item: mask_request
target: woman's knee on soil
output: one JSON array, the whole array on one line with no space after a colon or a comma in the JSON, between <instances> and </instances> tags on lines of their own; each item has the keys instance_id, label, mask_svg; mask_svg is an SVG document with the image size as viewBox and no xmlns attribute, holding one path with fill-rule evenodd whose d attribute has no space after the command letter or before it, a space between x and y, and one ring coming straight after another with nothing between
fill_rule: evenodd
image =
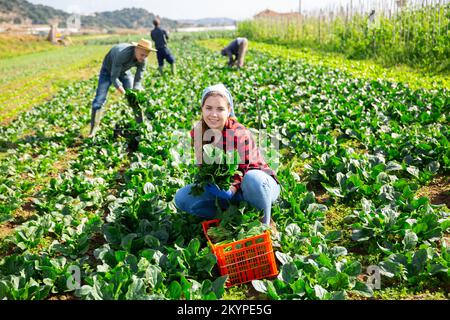
<instances>
[{"instance_id":1,"label":"woman's knee on soil","mask_svg":"<svg viewBox=\"0 0 450 320\"><path fill-rule=\"evenodd\" d=\"M246 173L243 179L241 187L244 193L247 192L259 194L267 196L269 192L269 183L268 179L272 177L267 175L267 174L260 170L251 170Z\"/></svg>"},{"instance_id":2,"label":"woman's knee on soil","mask_svg":"<svg viewBox=\"0 0 450 320\"><path fill-rule=\"evenodd\" d=\"M247 172L243 179L242 185L241 187L244 199L253 206L259 209L265 210L264 209L271 205L270 188L268 184L267 178L271 178L263 172L259 170L254 170Z\"/></svg>"}]
</instances>

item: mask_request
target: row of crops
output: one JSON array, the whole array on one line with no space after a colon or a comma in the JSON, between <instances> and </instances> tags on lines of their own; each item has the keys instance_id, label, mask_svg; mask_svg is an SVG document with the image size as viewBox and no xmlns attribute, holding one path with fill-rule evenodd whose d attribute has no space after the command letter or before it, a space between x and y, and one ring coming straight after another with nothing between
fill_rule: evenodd
<instances>
[{"instance_id":1,"label":"row of crops","mask_svg":"<svg viewBox=\"0 0 450 320\"><path fill-rule=\"evenodd\" d=\"M301 48L308 47L333 52L340 52L352 59L373 59L385 65L407 64L415 68L420 67L431 72L447 72L449 68L449 48L450 2L441 0L419 1L368 0L354 1L343 0L331 2L329 8L315 12L304 12L300 15L266 17L262 16L252 20L243 21L238 24L238 33L252 40L286 44Z\"/></svg>"},{"instance_id":2,"label":"row of crops","mask_svg":"<svg viewBox=\"0 0 450 320\"><path fill-rule=\"evenodd\" d=\"M366 280L366 267L376 266L381 273L381 288L412 288L445 291L450 283L449 212L447 206L431 205L428 198L416 196L417 190L437 176L448 176L450 163L448 121L450 94L447 90L413 91L401 84L354 79L338 71L280 59L251 51L245 69L237 71L224 68L220 57L189 41L175 44L173 49L179 60L180 78L156 78L150 73L145 80L147 102L145 109L146 121L138 126L125 100L110 104L100 132L94 139L82 139L79 134L88 124L90 102L96 89L96 79L70 86L51 101L23 115L9 126L0 128L1 166L0 185L0 215L2 224L17 227L0 245L0 299L45 299L62 295L84 299L216 299L237 297L279 299L336 299L376 297L376 291ZM220 277L216 268L216 258L207 245L199 219L177 211L172 200L176 191L193 180L195 165L181 161L180 136L187 137L194 121L199 119L199 99L204 86L223 82L234 95L238 120L249 128L265 130L280 140L280 163L278 177L284 188L272 213L281 235L273 239L280 272L278 278L254 281L231 290L223 288L227 277ZM31 206L35 215L19 225L14 217L18 209ZM135 128L140 133L138 146L133 135L118 135L116 128ZM60 159L66 159L65 167L54 172ZM327 201L319 201L318 193L327 194Z\"/></svg>"}]
</instances>

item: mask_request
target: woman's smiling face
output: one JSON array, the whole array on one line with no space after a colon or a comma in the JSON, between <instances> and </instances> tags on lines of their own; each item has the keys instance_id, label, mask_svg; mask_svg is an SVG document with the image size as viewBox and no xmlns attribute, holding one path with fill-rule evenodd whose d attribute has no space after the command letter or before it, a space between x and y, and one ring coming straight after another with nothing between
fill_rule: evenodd
<instances>
[{"instance_id":1,"label":"woman's smiling face","mask_svg":"<svg viewBox=\"0 0 450 320\"><path fill-rule=\"evenodd\" d=\"M229 116L231 109L226 98L218 94L214 94L206 98L203 104L202 109L202 115L203 119L206 123L210 129L224 130L223 129Z\"/></svg>"}]
</instances>

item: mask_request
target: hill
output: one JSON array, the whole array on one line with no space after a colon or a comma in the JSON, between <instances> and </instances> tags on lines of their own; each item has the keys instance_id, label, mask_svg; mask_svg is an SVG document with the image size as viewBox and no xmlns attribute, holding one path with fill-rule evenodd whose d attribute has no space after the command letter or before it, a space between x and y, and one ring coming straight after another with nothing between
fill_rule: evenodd
<instances>
[{"instance_id":1,"label":"hill","mask_svg":"<svg viewBox=\"0 0 450 320\"><path fill-rule=\"evenodd\" d=\"M94 14L96 16L81 16L81 26L86 27L118 28L132 29L141 28L146 28L148 29L153 28L153 19L155 19L156 15L147 11L147 10L139 8L129 8L120 10L100 12ZM173 20L162 18L161 23L164 27L176 28L178 23Z\"/></svg>"},{"instance_id":2,"label":"hill","mask_svg":"<svg viewBox=\"0 0 450 320\"><path fill-rule=\"evenodd\" d=\"M91 27L114 28L124 28L128 29L145 28L153 28L153 24L152 22L156 15L147 11L147 10L140 8L127 8L125 9L95 13L95 16L81 16L81 23L83 27ZM178 24L176 21L164 18L162 18L161 22L164 27L176 28Z\"/></svg>"},{"instance_id":3,"label":"hill","mask_svg":"<svg viewBox=\"0 0 450 320\"><path fill-rule=\"evenodd\" d=\"M33 24L48 24L53 19L57 19L64 22L70 15L62 10L58 10L48 6L33 4L25 0L0 0L0 23L4 22L18 24L30 22Z\"/></svg>"},{"instance_id":4,"label":"hill","mask_svg":"<svg viewBox=\"0 0 450 320\"><path fill-rule=\"evenodd\" d=\"M67 18L71 15L64 11L55 9L49 6L33 4L25 0L0 0L0 23L25 24L23 23L42 24L48 24L53 20L59 21L59 27L65 27ZM119 10L103 12L99 12L92 15L85 15L81 16L81 25L85 28L123 28L127 29L146 28L153 28L152 21L156 15L140 8L127 8ZM178 24L176 21L164 18L162 18L162 25L169 28L176 28Z\"/></svg>"}]
</instances>

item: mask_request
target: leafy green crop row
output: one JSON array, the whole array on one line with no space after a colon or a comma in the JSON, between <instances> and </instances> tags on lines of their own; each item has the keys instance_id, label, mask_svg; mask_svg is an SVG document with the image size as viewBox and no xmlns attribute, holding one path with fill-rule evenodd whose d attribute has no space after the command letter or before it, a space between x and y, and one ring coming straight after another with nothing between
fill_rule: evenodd
<instances>
[{"instance_id":1,"label":"leafy green crop row","mask_svg":"<svg viewBox=\"0 0 450 320\"><path fill-rule=\"evenodd\" d=\"M214 299L226 297L225 277L219 277L215 257L208 247L200 225L201 220L178 211L174 206L173 197L179 188L194 181L196 165L180 161L183 139L189 139L189 131L200 116L200 95L205 86L223 82L234 95L238 120L250 128L258 128L258 106L261 111L261 128L280 140L282 155L277 175L283 186L280 201L273 207L273 217L281 234L273 239L281 274L275 279L253 281L254 288L271 299L339 299L373 295L373 288L363 280L369 260L381 270L383 287L412 287L432 282L439 289L449 283L450 250L445 238L450 230L448 208L431 205L429 199L415 197L417 189L437 175L449 175L448 120L449 92L445 90L414 90L382 81L361 81L340 72L254 53L249 53L246 68L236 71L225 68L223 58L186 41L173 46L176 54L185 53L178 63L184 78L145 78L144 123L137 124L126 101L111 105L95 138L84 140L79 147L79 154L66 171L53 178L34 198L38 216L19 227L6 241L11 247L0 262L0 299L45 299L51 294L69 294L84 299ZM310 185L322 185L333 203L345 205L353 213L346 217L341 230L326 228L330 204L318 203ZM54 122L51 111L68 110L62 97L27 114L30 123L39 118L50 124ZM86 96L82 109L86 115L64 118L62 140L71 137L71 123L87 125L90 97ZM115 127L128 122L139 134L139 143L134 153L128 153L132 140L114 135ZM27 122L18 122L2 129L1 140L6 141L27 129ZM93 92L96 82L90 81L68 89L65 93L81 89ZM21 161L7 158L0 161L11 170L21 168ZM74 279L73 268L80 271L80 286L66 286ZM26 146L19 140L9 152ZM302 162L301 169L295 166L299 158ZM241 285L241 291L247 291L249 285ZM23 197L23 191L17 190L19 199ZM14 173L5 178L14 179Z\"/></svg>"},{"instance_id":2,"label":"leafy green crop row","mask_svg":"<svg viewBox=\"0 0 450 320\"><path fill-rule=\"evenodd\" d=\"M422 2L422 6L414 9L411 3L391 16L378 10L374 11L373 20L368 18L369 12L364 13L354 8L350 10L355 12L324 12L317 16L304 16L300 18L265 18L243 21L239 23L237 33L252 40L293 46L299 48L309 47L329 52L337 52L345 54L349 59L373 59L383 64L392 66L400 63L407 64L415 68L419 67L435 73L448 72L450 66L448 57L450 52L450 45L448 34L450 19L450 5L446 3L433 4Z\"/></svg>"}]
</instances>

